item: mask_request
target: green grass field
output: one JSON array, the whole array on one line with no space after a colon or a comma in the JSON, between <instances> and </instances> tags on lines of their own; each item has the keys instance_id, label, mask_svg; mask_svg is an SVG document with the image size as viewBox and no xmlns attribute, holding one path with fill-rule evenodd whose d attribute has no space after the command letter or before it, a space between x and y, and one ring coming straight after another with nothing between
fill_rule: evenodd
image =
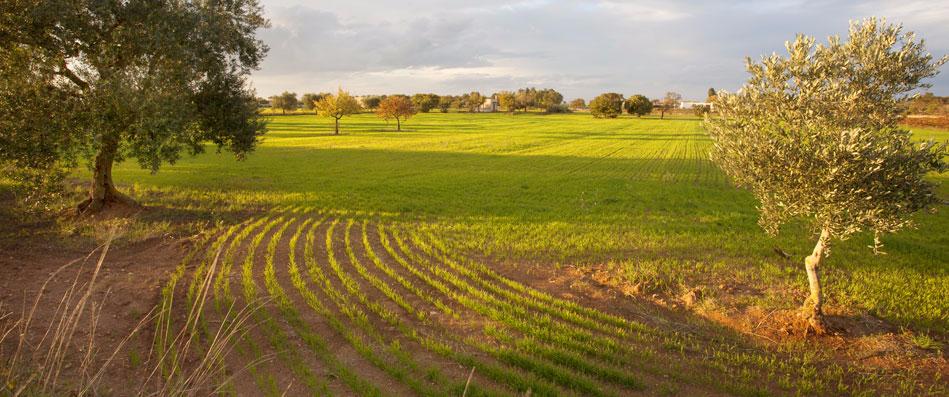
<instances>
[{"instance_id":1,"label":"green grass field","mask_svg":"<svg viewBox=\"0 0 949 397\"><path fill-rule=\"evenodd\" d=\"M618 263L620 271L644 262L676 275L667 276L698 281L715 276L737 277L753 283L771 282L805 286L800 264L780 260L772 250L777 246L798 258L808 254L815 238L801 227L787 227L776 240L768 237L756 224L755 202L749 193L731 187L722 173L706 158L710 143L698 120L617 119L596 121L587 115L421 114L407 123L407 130L400 133L370 114L343 119L343 135L333 136L330 120L307 116L275 117L260 147L243 163L229 155L212 153L183 160L152 175L129 161L116 169L117 183L137 184L139 190L162 189L190 198L189 205L229 208L258 204L275 206L300 204L352 213L383 214L407 221L420 221L461 248L513 260L556 264ZM829 265L831 298L842 304L853 304L899 323L944 330L949 328L949 238L949 214L941 210L935 215L920 215L918 229L884 237L886 256L875 256L866 247L872 240L865 233L835 246ZM921 135L941 140L949 139L946 131L924 130ZM942 185L939 194L949 197L949 186Z\"/></svg>"},{"instance_id":2,"label":"green grass field","mask_svg":"<svg viewBox=\"0 0 949 397\"><path fill-rule=\"evenodd\" d=\"M653 395L689 393L691 389L743 395L853 393L886 385L892 392L921 393L912 382L829 364L806 347L791 343L775 353L748 350L748 341L722 328L709 338L657 324L641 323L577 305L515 282L491 269L493 263L605 269L619 282L637 286L643 293L674 297L686 289L701 288L706 305L769 310L794 308L802 303L807 288L801 261L815 240L801 225L789 225L773 240L756 225L755 203L749 193L734 188L707 158L710 142L697 119L593 119L589 115L421 114L407 122L402 133L369 114L342 119L343 135L334 136L330 120L300 115L273 118L262 145L244 162L214 152L183 160L152 175L129 162L117 167L114 177L150 207L244 222L216 237L195 269L197 281L216 251L224 258L214 280L217 306L269 297L276 305L256 316L259 327L240 351L250 360L269 344L280 359L252 371L258 388L277 396L283 381L272 374L293 374L295 384L313 393L348 391L361 395L390 394L459 395L466 372L456 368L478 368L475 394L499 395L530 390L539 395L614 395L642 389ZM944 338L949 325L949 214L919 216L919 229L885 237L887 256L872 256L870 235L860 235L835 246L827 266L831 311L846 316L867 312L919 334ZM372 369L352 368L339 360L341 344ZM945 140L949 132L922 129L917 135ZM324 370L337 375L329 384L315 372ZM774 254L775 246L793 255L791 261ZM399 385L395 390L378 390L393 378ZM719 292L720 285L736 286L740 293ZM451 362L440 370L430 363Z\"/></svg>"}]
</instances>

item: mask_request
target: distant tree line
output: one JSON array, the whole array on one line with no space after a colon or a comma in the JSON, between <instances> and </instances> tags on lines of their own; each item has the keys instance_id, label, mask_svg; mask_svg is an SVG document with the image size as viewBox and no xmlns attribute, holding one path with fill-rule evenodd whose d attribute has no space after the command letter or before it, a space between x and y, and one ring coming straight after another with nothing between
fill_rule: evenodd
<instances>
[{"instance_id":1,"label":"distant tree line","mask_svg":"<svg viewBox=\"0 0 949 397\"><path fill-rule=\"evenodd\" d=\"M479 111L486 98L480 92L475 91L459 95L440 95L432 93L418 93L410 96L402 94L382 95L370 95L355 97L363 110L374 111L389 97L407 97L418 112L427 112L436 111L447 112L451 110L471 112ZM327 93L306 93L299 97L295 92L285 92L281 94L272 96L268 98L258 98L258 105L262 107L270 107L284 114L302 109L306 111L316 111L316 104L324 98L333 94Z\"/></svg>"},{"instance_id":2,"label":"distant tree line","mask_svg":"<svg viewBox=\"0 0 949 397\"><path fill-rule=\"evenodd\" d=\"M426 113L435 111L446 113L450 111L463 112L499 111L512 113L538 111L553 113L587 110L596 118L616 118L624 112L640 117L657 111L661 119L669 112L679 109L682 102L682 95L675 92L667 92L662 98L652 99L640 94L635 94L627 98L621 94L612 92L599 95L588 103L582 98L577 98L565 103L563 95L554 89L546 88L525 87L514 91L500 91L486 97L477 91L456 95L440 95L432 93L417 93L410 96L402 94L384 95L368 95L354 98L360 106L360 111L376 111L387 98L393 97L406 98L415 112ZM284 92L266 99L258 98L260 106L268 106L284 114L302 109L306 111L315 111L317 103L331 94L327 93L305 93L298 99L296 92ZM915 106L930 112L944 105L944 98L928 94L919 98ZM712 107L706 104L691 105L688 111L700 117L712 111ZM710 103L718 96L715 88L708 88L706 101Z\"/></svg>"},{"instance_id":3,"label":"distant tree line","mask_svg":"<svg viewBox=\"0 0 949 397\"><path fill-rule=\"evenodd\" d=\"M922 115L945 116L949 116L949 96L937 96L930 92L911 98L907 103L907 113L911 115Z\"/></svg>"}]
</instances>

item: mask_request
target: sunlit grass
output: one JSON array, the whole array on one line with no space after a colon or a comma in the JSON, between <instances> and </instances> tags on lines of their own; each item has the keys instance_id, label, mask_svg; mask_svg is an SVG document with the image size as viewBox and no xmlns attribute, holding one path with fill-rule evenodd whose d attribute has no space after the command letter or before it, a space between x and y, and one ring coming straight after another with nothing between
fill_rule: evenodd
<instances>
[{"instance_id":1,"label":"sunlit grass","mask_svg":"<svg viewBox=\"0 0 949 397\"><path fill-rule=\"evenodd\" d=\"M644 277L635 272L645 264L683 277L656 276L654 281L673 291L681 285L720 278L773 286L775 290L802 291L805 284L799 261L813 245L814 237L799 225L787 226L778 238L769 238L756 224L755 202L749 193L733 188L706 156L710 143L697 119L636 119L596 120L585 114L559 115L523 114L421 114L407 122L405 132L395 132L372 114L344 118L341 136L332 136L332 123L312 115L274 116L262 144L247 160L240 163L227 154L210 153L183 160L153 175L128 162L117 167L116 176L146 202L211 216L270 207L303 204L337 211L382 214L404 222L422 222L429 231L452 242L456 249L487 254L497 258L554 265L628 263L633 280ZM863 309L899 324L935 331L949 327L949 214L918 215L918 229L883 237L888 255L875 257L867 247L872 237L864 233L837 245L827 267L831 303ZM919 129L921 138L949 139L947 130ZM768 299L796 305L802 294ZM790 262L773 254L776 246L795 257ZM943 197L949 196L949 188L943 184L938 190ZM946 174L932 177L943 183Z\"/></svg>"}]
</instances>

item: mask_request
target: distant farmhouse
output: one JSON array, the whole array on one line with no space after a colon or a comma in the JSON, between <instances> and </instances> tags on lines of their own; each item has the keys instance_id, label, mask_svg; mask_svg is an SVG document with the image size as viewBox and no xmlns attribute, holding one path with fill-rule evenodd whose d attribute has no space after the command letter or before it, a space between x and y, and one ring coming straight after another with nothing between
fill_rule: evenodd
<instances>
[{"instance_id":1,"label":"distant farmhouse","mask_svg":"<svg viewBox=\"0 0 949 397\"><path fill-rule=\"evenodd\" d=\"M699 106L705 106L709 108L709 110L714 110L714 105L710 102L688 101L681 101L679 105L679 109L692 109Z\"/></svg>"},{"instance_id":2,"label":"distant farmhouse","mask_svg":"<svg viewBox=\"0 0 949 397\"><path fill-rule=\"evenodd\" d=\"M484 102L480 105L479 110L481 112L498 112L499 105L497 97L493 95L492 97L485 98Z\"/></svg>"},{"instance_id":3,"label":"distant farmhouse","mask_svg":"<svg viewBox=\"0 0 949 397\"><path fill-rule=\"evenodd\" d=\"M372 95L361 95L357 96L354 96L354 98L359 105L363 108L367 108L366 101L368 99L372 97Z\"/></svg>"}]
</instances>

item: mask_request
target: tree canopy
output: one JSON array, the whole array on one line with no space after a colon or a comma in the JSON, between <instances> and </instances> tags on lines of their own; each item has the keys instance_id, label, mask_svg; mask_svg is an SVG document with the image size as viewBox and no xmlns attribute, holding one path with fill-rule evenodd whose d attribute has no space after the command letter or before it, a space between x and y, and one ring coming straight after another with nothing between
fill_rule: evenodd
<instances>
[{"instance_id":1,"label":"tree canopy","mask_svg":"<svg viewBox=\"0 0 949 397\"><path fill-rule=\"evenodd\" d=\"M316 103L329 93L306 93L301 96L300 103L305 110L311 111L315 110Z\"/></svg>"},{"instance_id":2,"label":"tree canopy","mask_svg":"<svg viewBox=\"0 0 949 397\"><path fill-rule=\"evenodd\" d=\"M275 109L281 110L284 114L288 111L295 111L301 102L297 98L297 94L295 93L284 91L282 94L271 97L271 106ZM304 107L306 107L307 98L305 94L304 99ZM307 109L312 109L313 107L312 102ZM306 94L310 96L314 94Z\"/></svg>"},{"instance_id":3,"label":"tree canopy","mask_svg":"<svg viewBox=\"0 0 949 397\"><path fill-rule=\"evenodd\" d=\"M563 95L556 91L557 90L546 88L548 89L543 89L537 92L536 97L536 101L537 105L549 111L557 107L563 103Z\"/></svg>"},{"instance_id":4,"label":"tree canopy","mask_svg":"<svg viewBox=\"0 0 949 397\"><path fill-rule=\"evenodd\" d=\"M505 110L514 113L517 107L516 96L513 92L507 91L502 91L497 93L498 103L499 107Z\"/></svg>"},{"instance_id":5,"label":"tree canopy","mask_svg":"<svg viewBox=\"0 0 949 397\"><path fill-rule=\"evenodd\" d=\"M519 89L515 94L516 107L528 111L530 107L536 106L537 100L537 89L532 87Z\"/></svg>"},{"instance_id":6,"label":"tree canopy","mask_svg":"<svg viewBox=\"0 0 949 397\"><path fill-rule=\"evenodd\" d=\"M354 97L347 92L340 88L336 95L328 94L315 104L317 112L320 116L334 118L335 122L335 134L339 135L339 120L345 116L357 113L361 110L361 107Z\"/></svg>"},{"instance_id":7,"label":"tree canopy","mask_svg":"<svg viewBox=\"0 0 949 397\"><path fill-rule=\"evenodd\" d=\"M936 115L949 116L949 97L945 96L935 96L932 92L927 92L923 94L916 96L909 100L907 105L908 113L914 115Z\"/></svg>"},{"instance_id":8,"label":"tree canopy","mask_svg":"<svg viewBox=\"0 0 949 397\"><path fill-rule=\"evenodd\" d=\"M663 98L659 100L659 107L661 112L660 116L664 119L665 112L678 108L681 102L682 95L678 93L674 92L667 92Z\"/></svg>"},{"instance_id":9,"label":"tree canopy","mask_svg":"<svg viewBox=\"0 0 949 397\"><path fill-rule=\"evenodd\" d=\"M816 45L815 38L800 36L786 45L788 56L771 55L758 62L746 60L750 78L737 94L718 93L715 104L720 117L706 117L706 126L714 142L712 158L737 184L750 190L759 202L760 224L769 233L777 233L779 226L793 219L806 219L818 238L815 248L805 261L811 293L805 305L805 315L814 330L823 331L821 286L817 270L833 239L843 239L862 230L870 230L876 234L875 247L879 247L881 233L895 232L911 224L910 214L930 206L938 201L932 184L925 179L926 173L945 171L946 143L913 142L910 132L898 127L905 109L901 104L913 90L928 86L921 81L935 75L948 58L934 60L912 33L903 33L901 26L869 19L852 23L847 41L833 35L825 45Z\"/></svg>"},{"instance_id":10,"label":"tree canopy","mask_svg":"<svg viewBox=\"0 0 949 397\"><path fill-rule=\"evenodd\" d=\"M397 120L397 130L401 132L401 122L408 119L417 113L417 111L412 100L403 96L390 96L381 101L376 113L380 117L386 120L393 119Z\"/></svg>"},{"instance_id":11,"label":"tree canopy","mask_svg":"<svg viewBox=\"0 0 949 397\"><path fill-rule=\"evenodd\" d=\"M622 113L624 100L622 95L617 93L604 93L594 98L589 105L590 111L593 116L597 118L616 118Z\"/></svg>"},{"instance_id":12,"label":"tree canopy","mask_svg":"<svg viewBox=\"0 0 949 397\"><path fill-rule=\"evenodd\" d=\"M644 95L636 94L627 99L625 104L627 113L640 117L651 112L653 108L653 103L646 97Z\"/></svg>"},{"instance_id":13,"label":"tree canopy","mask_svg":"<svg viewBox=\"0 0 949 397\"><path fill-rule=\"evenodd\" d=\"M384 96L371 95L373 96L368 96L363 98L363 105L366 109L373 110L377 109L384 98Z\"/></svg>"},{"instance_id":14,"label":"tree canopy","mask_svg":"<svg viewBox=\"0 0 949 397\"><path fill-rule=\"evenodd\" d=\"M481 106L485 102L484 98L480 92L474 91L470 93L464 95L464 105L468 111L473 112L479 111Z\"/></svg>"},{"instance_id":15,"label":"tree canopy","mask_svg":"<svg viewBox=\"0 0 949 397\"><path fill-rule=\"evenodd\" d=\"M420 94L415 94L411 97L411 101L417 110L424 113L427 113L438 105L439 101L439 95L429 93L427 94L418 93Z\"/></svg>"},{"instance_id":16,"label":"tree canopy","mask_svg":"<svg viewBox=\"0 0 949 397\"><path fill-rule=\"evenodd\" d=\"M439 97L437 108L443 113L447 113L452 106L452 104L456 101L456 97L449 95L444 95Z\"/></svg>"},{"instance_id":17,"label":"tree canopy","mask_svg":"<svg viewBox=\"0 0 949 397\"><path fill-rule=\"evenodd\" d=\"M267 47L253 35L257 29L268 25L256 0L236 0L225 3L184 1L174 2L131 1L97 2L52 0L26 3L3 3L0 13L0 162L17 171L14 177L23 182L53 186L61 175L85 158L94 172L89 198L79 206L84 211L101 209L110 202L133 202L114 187L111 172L114 162L134 157L142 167L156 172L162 163L177 161L181 151L198 154L207 140L241 157L252 151L266 125L258 115L255 96L245 83L245 78L263 59Z\"/></svg>"}]
</instances>

